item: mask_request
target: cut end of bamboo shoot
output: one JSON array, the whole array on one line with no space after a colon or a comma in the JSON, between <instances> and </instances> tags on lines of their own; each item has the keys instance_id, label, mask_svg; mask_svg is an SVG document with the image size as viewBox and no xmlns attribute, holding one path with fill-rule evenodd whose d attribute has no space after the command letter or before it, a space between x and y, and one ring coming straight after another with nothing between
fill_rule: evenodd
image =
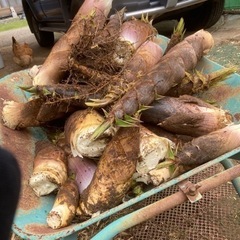
<instances>
[{"instance_id":1,"label":"cut end of bamboo shoot","mask_svg":"<svg viewBox=\"0 0 240 240\"><path fill-rule=\"evenodd\" d=\"M196 41L201 41L202 49L202 54L205 55L211 50L214 45L214 41L213 37L211 33L205 30L201 29L193 34L194 35L190 35L184 39L193 46L193 48L198 47L198 44L195 45L197 46L194 46L194 43L198 42Z\"/></svg>"},{"instance_id":2,"label":"cut end of bamboo shoot","mask_svg":"<svg viewBox=\"0 0 240 240\"><path fill-rule=\"evenodd\" d=\"M41 66L35 65L31 68L30 69L28 73L31 78L35 78L33 77L37 76L38 72L39 73Z\"/></svg>"},{"instance_id":3,"label":"cut end of bamboo shoot","mask_svg":"<svg viewBox=\"0 0 240 240\"><path fill-rule=\"evenodd\" d=\"M18 126L20 122L21 116L21 112L25 104L12 101L4 101L4 106L2 112L2 116L3 124L9 128L14 129L16 129Z\"/></svg>"},{"instance_id":4,"label":"cut end of bamboo shoot","mask_svg":"<svg viewBox=\"0 0 240 240\"><path fill-rule=\"evenodd\" d=\"M49 85L56 84L60 81L57 80L54 80L54 78L50 78L47 73L48 72L44 72L44 69L41 73L41 68L40 70L37 74L33 79L32 85L34 86L43 85ZM57 74L55 75L59 75L61 74Z\"/></svg>"},{"instance_id":5,"label":"cut end of bamboo shoot","mask_svg":"<svg viewBox=\"0 0 240 240\"><path fill-rule=\"evenodd\" d=\"M40 172L42 173L34 174L32 175L29 181L29 184L32 188L35 193L38 197L42 196L47 195L59 188L59 184L56 183L52 181L53 180L49 177L49 173Z\"/></svg>"},{"instance_id":6,"label":"cut end of bamboo shoot","mask_svg":"<svg viewBox=\"0 0 240 240\"><path fill-rule=\"evenodd\" d=\"M158 136L149 130L144 127L140 126L140 156L141 160L137 163L136 169L138 173L143 175L148 173L150 170L154 169L159 162L164 160L169 154L169 152L171 148L175 148L175 144L170 140L166 138Z\"/></svg>"},{"instance_id":7,"label":"cut end of bamboo shoot","mask_svg":"<svg viewBox=\"0 0 240 240\"><path fill-rule=\"evenodd\" d=\"M70 225L72 221L75 216L79 200L79 194L78 187L74 179L69 178L59 189L52 208L48 214L47 217L47 225L53 229L58 229Z\"/></svg>"},{"instance_id":8,"label":"cut end of bamboo shoot","mask_svg":"<svg viewBox=\"0 0 240 240\"><path fill-rule=\"evenodd\" d=\"M75 158L76 156L83 157L98 157L102 155L102 153L113 134L110 129L105 132L101 137L97 139L93 139L92 136L95 132L104 121L104 117L94 110L91 111L87 110L79 110L70 116L65 125L64 130L65 135L68 142L71 148L72 153Z\"/></svg>"},{"instance_id":9,"label":"cut end of bamboo shoot","mask_svg":"<svg viewBox=\"0 0 240 240\"><path fill-rule=\"evenodd\" d=\"M79 134L76 138L74 146L71 143L71 148L73 156L76 157L76 156L83 157L81 156L90 157L97 157L101 156L106 146L109 141L109 135L110 137L109 131L106 131L104 135L102 137L92 141L90 137L94 132L97 129L98 125L96 126L92 126L81 130L81 134Z\"/></svg>"},{"instance_id":10,"label":"cut end of bamboo shoot","mask_svg":"<svg viewBox=\"0 0 240 240\"><path fill-rule=\"evenodd\" d=\"M52 192L63 184L67 179L67 169L66 158L64 150L58 147L51 142L43 140L36 142L35 147L35 155L33 167L33 172L29 180L29 184L33 189L37 196L47 195Z\"/></svg>"},{"instance_id":11,"label":"cut end of bamboo shoot","mask_svg":"<svg viewBox=\"0 0 240 240\"><path fill-rule=\"evenodd\" d=\"M203 30L199 30L196 34L200 34L202 36L203 40L203 50L204 48L203 54L205 55L211 50L214 45L214 41L213 37L211 33L202 29Z\"/></svg>"},{"instance_id":12,"label":"cut end of bamboo shoot","mask_svg":"<svg viewBox=\"0 0 240 240\"><path fill-rule=\"evenodd\" d=\"M52 209L49 213L47 217L47 225L53 229L58 229L69 225L75 215L75 209L71 209L73 210L72 212L70 207L65 203L62 204L57 206ZM73 217L69 218L70 214Z\"/></svg>"},{"instance_id":13,"label":"cut end of bamboo shoot","mask_svg":"<svg viewBox=\"0 0 240 240\"><path fill-rule=\"evenodd\" d=\"M167 168L155 169L151 170L149 173L150 178L152 183L154 184L152 185L158 186L164 182L166 182L171 179L171 175L169 167L165 167Z\"/></svg>"},{"instance_id":14,"label":"cut end of bamboo shoot","mask_svg":"<svg viewBox=\"0 0 240 240\"><path fill-rule=\"evenodd\" d=\"M59 209L59 206L58 209L55 209L50 212L47 218L47 225L53 229L58 229L62 227L62 212L61 210L63 209Z\"/></svg>"}]
</instances>

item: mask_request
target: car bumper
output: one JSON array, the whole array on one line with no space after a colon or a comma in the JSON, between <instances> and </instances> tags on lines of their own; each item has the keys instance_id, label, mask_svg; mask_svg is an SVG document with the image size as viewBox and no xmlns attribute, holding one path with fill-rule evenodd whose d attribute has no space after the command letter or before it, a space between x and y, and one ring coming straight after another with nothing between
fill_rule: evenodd
<instances>
[{"instance_id":1,"label":"car bumper","mask_svg":"<svg viewBox=\"0 0 240 240\"><path fill-rule=\"evenodd\" d=\"M158 17L163 14L175 10L173 11L179 10L183 8L189 7L194 5L202 3L208 0L168 0L165 6L160 6L144 9L135 11L127 12L125 14L125 18L128 19L132 17L140 18L142 15L146 15L151 16Z\"/></svg>"}]
</instances>

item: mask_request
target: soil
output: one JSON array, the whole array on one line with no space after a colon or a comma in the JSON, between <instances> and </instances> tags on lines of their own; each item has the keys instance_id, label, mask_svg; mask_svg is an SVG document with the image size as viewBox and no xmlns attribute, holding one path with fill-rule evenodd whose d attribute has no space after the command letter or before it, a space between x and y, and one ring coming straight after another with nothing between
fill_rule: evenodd
<instances>
[{"instance_id":1,"label":"soil","mask_svg":"<svg viewBox=\"0 0 240 240\"><path fill-rule=\"evenodd\" d=\"M204 202L200 202L198 207L194 208L188 207L179 210L180 219L177 223L183 225L180 227L174 222L174 217L177 219L176 214L177 209L165 214L160 220L154 219L129 230L117 236L116 239L147 239L186 240L202 239L215 240L237 240L240 235L240 200L230 182L223 186L225 195L223 194L223 190L218 190L214 191L214 201L211 200L211 195L206 195L207 200ZM235 14L233 15L225 14L216 25L209 29L215 40L215 45L207 57L223 66L230 66L234 65L238 68L237 72L240 73L240 15ZM22 68L15 64L12 59L11 38L13 35L19 42L27 42L33 50L34 54L34 59L31 66L42 64L49 53L50 49L43 48L39 47L33 35L27 27L19 29L0 33L0 51L5 67L0 70L0 79L14 72L22 70ZM166 23L162 23L158 25L159 33L169 37L175 23L170 21ZM211 222L215 222L213 234L208 229L203 227L204 223L208 226ZM171 219L173 222L163 224L161 220ZM156 239L156 234L150 237L149 232L160 233ZM191 237L194 231L199 233L198 237ZM87 232L84 239L90 239ZM62 35L56 34L56 40ZM143 228L148 234L143 235ZM187 212L185 209L190 209L193 211ZM208 216L208 218L203 218L203 216ZM168 228L169 230L166 235Z\"/></svg>"},{"instance_id":2,"label":"soil","mask_svg":"<svg viewBox=\"0 0 240 240\"><path fill-rule=\"evenodd\" d=\"M224 15L221 19L215 26L208 30L212 33L215 40L215 45L208 55L209 59L210 59L226 67L232 66L236 66L238 68L237 73L240 73L240 30L239 32L240 24L240 15Z\"/></svg>"}]
</instances>

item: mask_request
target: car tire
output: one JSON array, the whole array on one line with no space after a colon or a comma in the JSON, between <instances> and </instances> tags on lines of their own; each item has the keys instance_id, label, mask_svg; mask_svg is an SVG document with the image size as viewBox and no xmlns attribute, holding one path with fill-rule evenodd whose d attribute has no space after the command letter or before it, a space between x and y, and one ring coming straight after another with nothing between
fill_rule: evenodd
<instances>
[{"instance_id":1,"label":"car tire","mask_svg":"<svg viewBox=\"0 0 240 240\"><path fill-rule=\"evenodd\" d=\"M184 16L185 26L188 31L195 31L201 29L205 29L209 28L215 24L220 18L223 13L224 7L224 0L208 0L200 6L184 14Z\"/></svg>"},{"instance_id":2,"label":"car tire","mask_svg":"<svg viewBox=\"0 0 240 240\"><path fill-rule=\"evenodd\" d=\"M31 21L32 21L33 33L34 34L36 39L38 43L41 47L52 47L54 44L54 33L52 32L48 32L39 30L39 25L33 15Z\"/></svg>"},{"instance_id":3,"label":"car tire","mask_svg":"<svg viewBox=\"0 0 240 240\"><path fill-rule=\"evenodd\" d=\"M28 24L38 43L41 47L52 47L54 44L54 33L52 32L48 32L39 30L39 24L33 15L30 9L25 1L22 1L23 5L24 11Z\"/></svg>"}]
</instances>

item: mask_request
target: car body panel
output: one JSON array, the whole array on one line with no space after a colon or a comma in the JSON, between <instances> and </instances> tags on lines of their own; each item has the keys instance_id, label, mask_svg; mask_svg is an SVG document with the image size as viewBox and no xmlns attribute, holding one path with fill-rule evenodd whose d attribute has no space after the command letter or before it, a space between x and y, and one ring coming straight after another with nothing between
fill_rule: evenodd
<instances>
[{"instance_id":1,"label":"car body panel","mask_svg":"<svg viewBox=\"0 0 240 240\"><path fill-rule=\"evenodd\" d=\"M137 0L112 0L112 8L109 14L109 16L113 14L117 11L125 7L124 20L133 18L140 18L144 15L149 17L149 19L153 19L153 24L163 20L175 19L178 20L183 16L185 23L185 27L190 30L198 30L201 28L206 28L210 27L217 22L222 14L224 6L224 0ZM40 46L49 47L54 44L54 32L66 32L70 26L74 17L85 0L22 0L24 11L31 31L35 36Z\"/></svg>"},{"instance_id":2,"label":"car body panel","mask_svg":"<svg viewBox=\"0 0 240 240\"><path fill-rule=\"evenodd\" d=\"M159 17L161 15L167 12L171 12L201 3L208 0L138 0L140 1L132 0L125 0L121 1L117 0L113 0L113 6L110 14L112 14L116 11L126 7L127 10L125 14L125 18L129 18L134 17L138 18L145 14L149 16ZM72 19L83 2L79 0L68 1L64 0L23 0L28 3L35 17L39 22L46 23L50 22L63 23L71 20Z\"/></svg>"}]
</instances>

